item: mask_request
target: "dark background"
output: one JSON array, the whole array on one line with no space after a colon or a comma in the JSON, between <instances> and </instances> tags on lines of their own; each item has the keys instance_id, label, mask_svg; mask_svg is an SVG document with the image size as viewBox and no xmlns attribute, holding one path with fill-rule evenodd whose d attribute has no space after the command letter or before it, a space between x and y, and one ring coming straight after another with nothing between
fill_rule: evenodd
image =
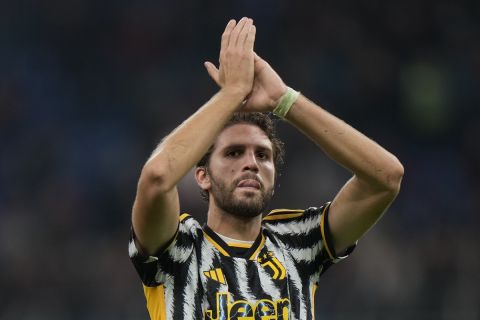
<instances>
[{"instance_id":1,"label":"dark background","mask_svg":"<svg viewBox=\"0 0 480 320\"><path fill-rule=\"evenodd\" d=\"M352 257L326 273L319 287L315 312L319 319L480 319L480 238L479 234L480 188L480 1L349 0L323 1L186 1L83 1L29 1L0 1L0 319L147 319L141 284L127 256L130 212L141 167L160 139L191 114L217 90L202 66L204 60L218 61L219 38L229 18L253 17L257 27L256 51L276 69L285 82L380 143L397 156L406 167L402 191L385 217L362 239ZM287 161L272 207L304 208L330 200L351 175L323 155L313 144L286 123L279 123L280 134L287 143ZM182 182L180 193L182 208L204 221L205 209L191 175Z\"/></svg>"}]
</instances>

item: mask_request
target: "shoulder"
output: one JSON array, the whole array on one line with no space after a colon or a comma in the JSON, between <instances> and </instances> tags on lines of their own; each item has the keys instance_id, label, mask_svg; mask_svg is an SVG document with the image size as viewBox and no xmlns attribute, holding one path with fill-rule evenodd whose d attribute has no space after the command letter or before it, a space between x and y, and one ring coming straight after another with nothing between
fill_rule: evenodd
<instances>
[{"instance_id":1,"label":"shoulder","mask_svg":"<svg viewBox=\"0 0 480 320\"><path fill-rule=\"evenodd\" d=\"M279 236L289 236L287 237L313 234L320 235L322 219L323 214L328 210L328 203L320 207L310 207L306 209L277 209L273 210L263 218L262 224L264 228Z\"/></svg>"},{"instance_id":2,"label":"shoulder","mask_svg":"<svg viewBox=\"0 0 480 320\"><path fill-rule=\"evenodd\" d=\"M201 228L200 223L192 216L188 213L181 213L179 216L179 225L183 226L186 228Z\"/></svg>"},{"instance_id":3,"label":"shoulder","mask_svg":"<svg viewBox=\"0 0 480 320\"><path fill-rule=\"evenodd\" d=\"M201 233L202 228L199 222L193 217L187 213L183 213L179 215L179 223L178 228L173 238L162 248L154 255L150 256L146 255L141 248L138 247L136 241L135 242L136 236L132 227L130 233L129 246L129 254L131 258L137 258L143 261L149 260L155 260L166 252L174 247L179 244L187 245L196 239Z\"/></svg>"},{"instance_id":4,"label":"shoulder","mask_svg":"<svg viewBox=\"0 0 480 320\"><path fill-rule=\"evenodd\" d=\"M202 227L198 220L194 217L192 216L188 213L183 213L179 215L179 224L177 234L183 234L192 236L195 238L200 234L202 233Z\"/></svg>"},{"instance_id":5,"label":"shoulder","mask_svg":"<svg viewBox=\"0 0 480 320\"><path fill-rule=\"evenodd\" d=\"M269 212L263 219L263 221L268 223L269 222L275 221L290 220L295 219L304 215L305 211L304 209L274 209Z\"/></svg>"},{"instance_id":6,"label":"shoulder","mask_svg":"<svg viewBox=\"0 0 480 320\"><path fill-rule=\"evenodd\" d=\"M263 224L270 224L285 223L304 220L309 219L316 217L320 217L328 207L329 203L327 203L320 207L310 207L306 209L275 209L270 211L263 219Z\"/></svg>"}]
</instances>

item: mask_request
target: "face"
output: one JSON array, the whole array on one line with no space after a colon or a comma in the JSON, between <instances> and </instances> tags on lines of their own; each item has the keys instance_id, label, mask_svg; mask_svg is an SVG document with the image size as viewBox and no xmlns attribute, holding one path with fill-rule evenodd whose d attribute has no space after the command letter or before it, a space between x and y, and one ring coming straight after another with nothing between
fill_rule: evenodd
<instances>
[{"instance_id":1,"label":"face","mask_svg":"<svg viewBox=\"0 0 480 320\"><path fill-rule=\"evenodd\" d=\"M248 124L237 124L224 129L217 139L210 159L206 177L201 186L209 191L211 201L222 210L231 214L243 217L254 217L259 215L266 206L273 194L275 171L271 141L259 127Z\"/></svg>"}]
</instances>

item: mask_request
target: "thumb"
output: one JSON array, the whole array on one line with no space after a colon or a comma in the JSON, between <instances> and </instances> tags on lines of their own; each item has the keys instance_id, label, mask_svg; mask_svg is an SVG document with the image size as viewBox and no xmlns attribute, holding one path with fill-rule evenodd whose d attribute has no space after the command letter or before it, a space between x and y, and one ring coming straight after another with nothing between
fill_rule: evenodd
<instances>
[{"instance_id":1,"label":"thumb","mask_svg":"<svg viewBox=\"0 0 480 320\"><path fill-rule=\"evenodd\" d=\"M254 61L255 63L259 62L264 61L255 51L254 53Z\"/></svg>"},{"instance_id":2,"label":"thumb","mask_svg":"<svg viewBox=\"0 0 480 320\"><path fill-rule=\"evenodd\" d=\"M221 86L220 82L219 81L219 71L215 66L214 64L208 61L207 61L203 63L210 77L215 81L217 85Z\"/></svg>"}]
</instances>

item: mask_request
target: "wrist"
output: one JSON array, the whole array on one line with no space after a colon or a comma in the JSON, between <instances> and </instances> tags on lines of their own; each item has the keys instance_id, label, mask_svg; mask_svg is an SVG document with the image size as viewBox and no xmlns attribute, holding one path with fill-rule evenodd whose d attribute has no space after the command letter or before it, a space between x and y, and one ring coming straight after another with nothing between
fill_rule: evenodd
<instances>
[{"instance_id":1,"label":"wrist","mask_svg":"<svg viewBox=\"0 0 480 320\"><path fill-rule=\"evenodd\" d=\"M286 93L289 87L285 85L284 85L271 96L271 102L270 104L271 110L273 113L273 111L279 104L282 98Z\"/></svg>"},{"instance_id":2,"label":"wrist","mask_svg":"<svg viewBox=\"0 0 480 320\"><path fill-rule=\"evenodd\" d=\"M247 93L243 92L245 91L238 88L228 88L222 87L218 93L218 94L224 97L232 100L236 102L240 103L244 101L247 95Z\"/></svg>"},{"instance_id":3,"label":"wrist","mask_svg":"<svg viewBox=\"0 0 480 320\"><path fill-rule=\"evenodd\" d=\"M290 110L291 108L297 100L300 94L300 92L296 91L293 89L289 87L287 87L287 88L283 95L278 100L276 105L272 112L273 112L273 114L281 118L281 119L285 119L287 114Z\"/></svg>"}]
</instances>

